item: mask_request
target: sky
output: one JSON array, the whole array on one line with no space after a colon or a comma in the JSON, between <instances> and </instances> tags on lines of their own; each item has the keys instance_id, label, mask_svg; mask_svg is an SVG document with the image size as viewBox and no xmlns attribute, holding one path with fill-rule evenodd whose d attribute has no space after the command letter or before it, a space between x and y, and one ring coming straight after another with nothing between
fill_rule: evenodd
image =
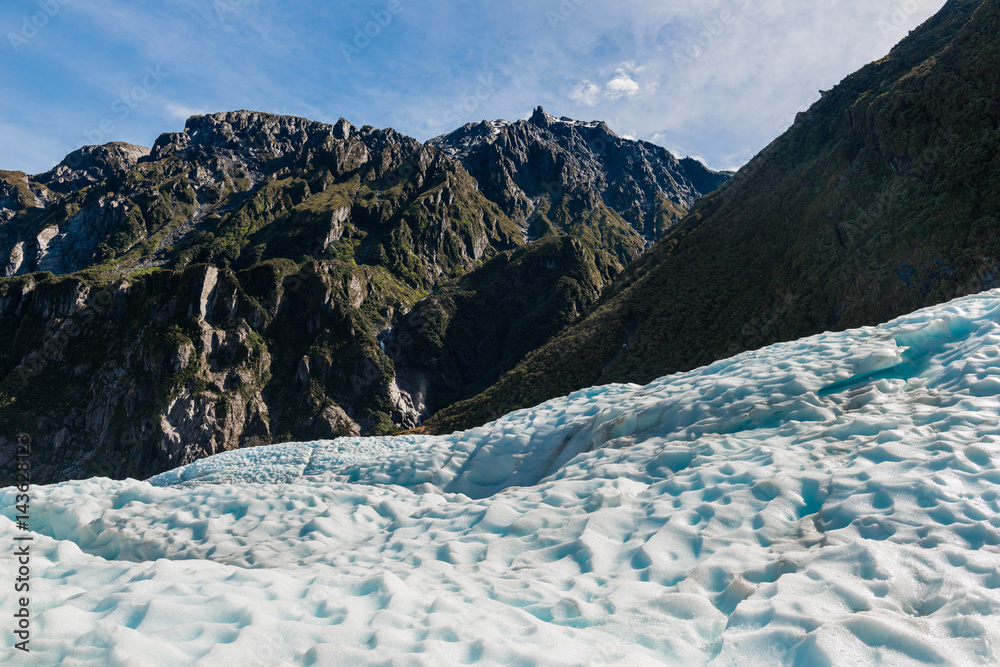
<instances>
[{"instance_id":1,"label":"sky","mask_svg":"<svg viewBox=\"0 0 1000 667\"><path fill-rule=\"evenodd\" d=\"M44 172L81 145L123 141L150 146L162 132L180 131L190 115L247 108L331 122L343 117L358 126L392 127L422 141L478 120L526 118L540 104L552 115L607 122L618 134L659 144L681 156L694 156L715 169L737 169L791 125L795 115L848 74L887 53L893 45L944 5L942 0L446 0L5 0L0 6L0 68L4 81L0 104L0 169Z\"/></svg>"}]
</instances>

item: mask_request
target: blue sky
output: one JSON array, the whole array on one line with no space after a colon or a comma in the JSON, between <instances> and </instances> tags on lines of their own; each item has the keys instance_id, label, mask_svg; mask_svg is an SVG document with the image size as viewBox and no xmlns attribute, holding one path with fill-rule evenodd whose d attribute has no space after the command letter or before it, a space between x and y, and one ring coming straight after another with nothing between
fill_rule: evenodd
<instances>
[{"instance_id":1,"label":"blue sky","mask_svg":"<svg viewBox=\"0 0 1000 667\"><path fill-rule=\"evenodd\" d=\"M556 116L606 120L617 133L654 142L682 155L694 155L717 169L739 167L789 126L797 113L856 68L887 53L891 46L940 8L945 0L490 0L459 2L440 0L317 1L306 0L8 0L0 4L0 64L5 82L0 102L0 168L41 173L79 145L119 140L150 146L160 133L181 130L188 115L247 108L332 122L343 116L356 125L389 126L422 141L478 119L525 118L537 104Z\"/></svg>"}]
</instances>

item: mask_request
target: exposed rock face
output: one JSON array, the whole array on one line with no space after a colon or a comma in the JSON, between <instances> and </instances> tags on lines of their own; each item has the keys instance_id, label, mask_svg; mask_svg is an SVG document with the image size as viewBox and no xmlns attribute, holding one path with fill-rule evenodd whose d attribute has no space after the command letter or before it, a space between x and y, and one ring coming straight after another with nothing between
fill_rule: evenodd
<instances>
[{"instance_id":1,"label":"exposed rock face","mask_svg":"<svg viewBox=\"0 0 1000 667\"><path fill-rule=\"evenodd\" d=\"M334 125L293 117L244 110L192 117L188 120L182 133L170 133L162 135L154 145L151 160L158 160L180 151L206 151L212 148L224 149L250 156L266 156L272 159L280 159L287 156L305 157L305 153L327 147L333 142L349 139L359 131L345 119L341 119ZM405 138L391 130L386 130L391 140Z\"/></svg>"},{"instance_id":2,"label":"exposed rock face","mask_svg":"<svg viewBox=\"0 0 1000 667\"><path fill-rule=\"evenodd\" d=\"M24 260L24 242L17 242L11 249L8 259L7 265L3 269L3 275L8 276L15 275L19 273Z\"/></svg>"},{"instance_id":3,"label":"exposed rock face","mask_svg":"<svg viewBox=\"0 0 1000 667\"><path fill-rule=\"evenodd\" d=\"M115 194L102 195L97 201L86 205L77 213L59 226L47 227L35 237L35 249L34 270L63 274L79 271L92 264L97 254L97 244L125 222L129 211L136 206L124 198ZM21 268L20 273L26 272Z\"/></svg>"},{"instance_id":4,"label":"exposed rock face","mask_svg":"<svg viewBox=\"0 0 1000 667\"><path fill-rule=\"evenodd\" d=\"M261 176L295 164L302 164L333 148L335 142L347 140L358 131L343 118L335 126L305 119L250 111L236 111L193 117L188 120L183 132L162 134L154 145L150 156L153 161L180 155L186 159L196 161L200 158L226 156L239 159L250 175ZM354 167L366 159L367 155L362 150ZM350 168L348 164L340 164L339 169ZM416 142L411 139L411 150Z\"/></svg>"},{"instance_id":5,"label":"exposed rock face","mask_svg":"<svg viewBox=\"0 0 1000 667\"><path fill-rule=\"evenodd\" d=\"M52 191L63 193L81 189L87 186L100 183L110 178L123 174L136 165L140 159L149 155L150 149L136 145L120 142L113 142L104 145L83 147L66 156L62 162L51 170L37 176L33 180L44 185Z\"/></svg>"},{"instance_id":6,"label":"exposed rock face","mask_svg":"<svg viewBox=\"0 0 1000 667\"><path fill-rule=\"evenodd\" d=\"M313 439L372 432L399 407L391 364L380 364L376 339L352 328L363 322L362 310L386 311L386 297L371 288L372 271L318 263L288 275L267 264L239 274L205 264L179 272L158 272L133 281L121 280L98 288L75 278L37 283L32 276L6 282L0 292L0 338L3 342L1 373L5 378L0 406L0 421L31 433L36 445L38 480L97 474L139 477L222 451L294 437ZM362 295L356 309L349 305L351 289ZM11 453L0 445L0 459Z\"/></svg>"},{"instance_id":7,"label":"exposed rock face","mask_svg":"<svg viewBox=\"0 0 1000 667\"><path fill-rule=\"evenodd\" d=\"M629 140L618 136L602 121L584 122L550 116L539 106L529 120L512 123L498 121L469 124L447 135L429 141L460 161L477 180L488 197L500 204L505 213L516 221L532 221L542 198L554 205L567 196L584 191L595 196L587 209L604 204L622 216L632 228L650 242L657 240L697 199L716 189L733 175L728 172L714 172L690 157L679 160L664 148L646 142Z\"/></svg>"},{"instance_id":8,"label":"exposed rock face","mask_svg":"<svg viewBox=\"0 0 1000 667\"><path fill-rule=\"evenodd\" d=\"M4 180L0 180L0 224L11 220L23 206L18 190L14 185Z\"/></svg>"}]
</instances>

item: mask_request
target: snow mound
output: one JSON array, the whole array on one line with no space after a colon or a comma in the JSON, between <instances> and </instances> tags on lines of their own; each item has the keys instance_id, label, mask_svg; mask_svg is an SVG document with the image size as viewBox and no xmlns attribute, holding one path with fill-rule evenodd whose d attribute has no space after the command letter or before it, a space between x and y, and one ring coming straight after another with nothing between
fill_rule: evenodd
<instances>
[{"instance_id":1,"label":"snow mound","mask_svg":"<svg viewBox=\"0 0 1000 667\"><path fill-rule=\"evenodd\" d=\"M472 430L443 437L357 438L271 446L222 454L141 482L92 479L33 489L33 647L36 664L164 665L275 664L733 665L998 664L1000 655L1000 290L917 312L879 327L827 334L773 346L642 386L618 385L587 389ZM0 531L6 541L14 535L14 489L5 489ZM0 589L3 609L15 608L11 586ZM12 582L16 564L0 560L0 575ZM10 641L0 648L0 661L14 661Z\"/></svg>"}]
</instances>

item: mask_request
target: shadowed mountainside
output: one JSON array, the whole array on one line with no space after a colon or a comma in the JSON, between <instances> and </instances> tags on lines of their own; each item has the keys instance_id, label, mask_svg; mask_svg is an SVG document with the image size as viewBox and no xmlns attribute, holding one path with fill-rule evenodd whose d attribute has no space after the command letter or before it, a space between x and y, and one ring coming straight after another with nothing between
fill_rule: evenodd
<instances>
[{"instance_id":1,"label":"shadowed mountainside","mask_svg":"<svg viewBox=\"0 0 1000 667\"><path fill-rule=\"evenodd\" d=\"M481 395L443 410L426 425L433 433L480 424L503 414L591 385L628 381L640 383L783 340L881 322L901 314L1000 284L1000 38L1000 4L981 0L950 0L938 14L912 33L887 56L848 77L797 118L794 125L718 191L702 199L679 224L620 276L589 315L537 350Z\"/></svg>"}]
</instances>

